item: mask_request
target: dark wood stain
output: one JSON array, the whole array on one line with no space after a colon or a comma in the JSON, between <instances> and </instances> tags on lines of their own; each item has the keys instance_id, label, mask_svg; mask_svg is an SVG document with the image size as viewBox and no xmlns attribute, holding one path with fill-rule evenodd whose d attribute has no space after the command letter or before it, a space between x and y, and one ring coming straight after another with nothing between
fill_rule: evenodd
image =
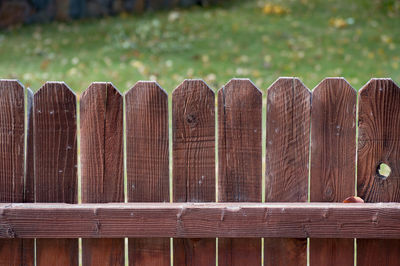
<instances>
[{"instance_id":1,"label":"dark wood stain","mask_svg":"<svg viewBox=\"0 0 400 266\"><path fill-rule=\"evenodd\" d=\"M262 94L249 80L241 79L233 79L220 90L218 94L218 140L219 176L218 180L219 186L218 194L220 202L261 202L262 173ZM218 265L261 265L261 239L242 239L220 238L218 242Z\"/></svg>"},{"instance_id":2,"label":"dark wood stain","mask_svg":"<svg viewBox=\"0 0 400 266\"><path fill-rule=\"evenodd\" d=\"M127 141L127 172L128 202L169 202L169 154L168 95L156 82L138 82L126 95L126 119ZM129 238L129 265L170 265L170 238Z\"/></svg>"},{"instance_id":3,"label":"dark wood stain","mask_svg":"<svg viewBox=\"0 0 400 266\"><path fill-rule=\"evenodd\" d=\"M307 195L309 164L310 123L311 105L311 93L298 78L280 78L267 90L266 153L266 202L303 202L307 201ZM270 238L264 240L264 265L306 265L307 261L307 256L306 247L307 243L306 239L282 239ZM291 255L285 255L284 251Z\"/></svg>"},{"instance_id":4,"label":"dark wood stain","mask_svg":"<svg viewBox=\"0 0 400 266\"><path fill-rule=\"evenodd\" d=\"M34 96L34 159L35 193L35 202L54 202L77 203L77 148L76 125L76 98L72 91L63 83L57 82L46 82ZM36 244L36 251L37 265L78 265L78 239L37 239Z\"/></svg>"},{"instance_id":5,"label":"dark wood stain","mask_svg":"<svg viewBox=\"0 0 400 266\"><path fill-rule=\"evenodd\" d=\"M400 202L400 101L400 88L390 79L372 79L359 91L359 128L358 151L357 176L357 186L358 196L362 198L365 202ZM398 255L400 250L400 240L371 240L357 239L357 261L358 265L399 265ZM386 163L391 169L391 175L386 179L381 178L378 174L377 170L380 163Z\"/></svg>"},{"instance_id":6,"label":"dark wood stain","mask_svg":"<svg viewBox=\"0 0 400 266\"><path fill-rule=\"evenodd\" d=\"M110 83L92 83L87 90L83 93L80 101L81 163L82 195L82 203L97 203L120 202L124 202L123 183L123 98L116 88ZM124 265L124 239L82 239L82 261L83 265Z\"/></svg>"},{"instance_id":7,"label":"dark wood stain","mask_svg":"<svg viewBox=\"0 0 400 266\"><path fill-rule=\"evenodd\" d=\"M192 254L203 255L198 261L204 261L209 260L196 245L204 238L259 238L263 237L302 238L353 238L400 239L400 203L306 203L175 203L144 203L73 204L49 203L0 203L0 225L7 230L0 230L0 238L50 238L54 237L63 238L116 238L120 237L143 238L162 237L191 238L188 242L196 246ZM289 246L285 252L292 258L298 253L297 249L303 246ZM216 258L211 251L206 255ZM278 248L272 251L278 252ZM191 247L187 249L192 252Z\"/></svg>"},{"instance_id":8,"label":"dark wood stain","mask_svg":"<svg viewBox=\"0 0 400 266\"><path fill-rule=\"evenodd\" d=\"M24 87L16 80L0 80L0 202L30 202L25 198L26 191L24 191L24 139L25 135L24 131L25 119L24 110L25 106L24 101ZM33 253L34 251L33 240L27 239L14 239L10 240L4 239L0 239L0 265L33 265Z\"/></svg>"},{"instance_id":9,"label":"dark wood stain","mask_svg":"<svg viewBox=\"0 0 400 266\"><path fill-rule=\"evenodd\" d=\"M310 192L310 200L316 202L341 202L348 197L354 195L355 187L356 133L356 115L357 93L343 78L326 78L313 91L312 97L311 134L311 169ZM354 241L351 239L310 239L310 265L354 265Z\"/></svg>"},{"instance_id":10,"label":"dark wood stain","mask_svg":"<svg viewBox=\"0 0 400 266\"><path fill-rule=\"evenodd\" d=\"M173 150L173 202L211 202L215 201L215 103L214 92L201 80L186 80L172 92L172 110ZM174 239L174 265L215 265L216 257L216 246L215 239Z\"/></svg>"}]
</instances>

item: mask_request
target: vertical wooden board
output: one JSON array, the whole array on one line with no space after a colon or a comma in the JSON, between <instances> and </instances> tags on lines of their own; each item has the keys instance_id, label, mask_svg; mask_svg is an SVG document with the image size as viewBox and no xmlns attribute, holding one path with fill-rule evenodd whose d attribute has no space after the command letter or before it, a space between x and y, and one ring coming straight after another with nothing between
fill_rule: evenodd
<instances>
[{"instance_id":1,"label":"vertical wooden board","mask_svg":"<svg viewBox=\"0 0 400 266\"><path fill-rule=\"evenodd\" d=\"M69 89L65 83L59 82L46 82L34 96L34 164L35 186L35 198L36 202L54 202L77 203L77 148L76 125L76 98L73 92ZM78 239L37 239L36 244L36 253L37 265L78 265Z\"/></svg>"},{"instance_id":2,"label":"vertical wooden board","mask_svg":"<svg viewBox=\"0 0 400 266\"><path fill-rule=\"evenodd\" d=\"M272 84L267 93L266 150L266 186L265 202L305 202L308 198L308 188L309 156L311 101L311 93L298 78L281 78ZM307 261L307 239L302 239L265 238L264 241L264 265L306 265Z\"/></svg>"},{"instance_id":3,"label":"vertical wooden board","mask_svg":"<svg viewBox=\"0 0 400 266\"><path fill-rule=\"evenodd\" d=\"M24 153L25 135L24 130L25 120L24 87L16 80L0 80L0 202L6 203L9 202L24 202ZM0 239L0 265L33 265L33 240L11 239Z\"/></svg>"},{"instance_id":4,"label":"vertical wooden board","mask_svg":"<svg viewBox=\"0 0 400 266\"><path fill-rule=\"evenodd\" d=\"M89 87L82 95L80 102L81 162L82 198L82 203L95 203L124 202L123 178L123 98L116 88L110 83L92 83ZM82 261L83 265L124 265L124 238L119 239L82 239Z\"/></svg>"},{"instance_id":5,"label":"vertical wooden board","mask_svg":"<svg viewBox=\"0 0 400 266\"><path fill-rule=\"evenodd\" d=\"M173 202L215 202L215 106L214 93L203 80L186 80L173 91L172 100L173 161ZM216 261L216 244L215 239L174 239L174 265L215 265Z\"/></svg>"},{"instance_id":6,"label":"vertical wooden board","mask_svg":"<svg viewBox=\"0 0 400 266\"><path fill-rule=\"evenodd\" d=\"M390 79L372 79L359 91L359 128L358 151L357 174L357 186L358 196L362 198L366 202L400 202L400 92L400 88ZM375 240L357 239L357 265L398 265L400 260L400 240ZM387 164L391 169L390 175L386 178L379 172L381 163Z\"/></svg>"},{"instance_id":7,"label":"vertical wooden board","mask_svg":"<svg viewBox=\"0 0 400 266\"><path fill-rule=\"evenodd\" d=\"M262 94L249 79L233 79L218 92L218 163L218 196L220 202L262 202L262 196ZM218 245L218 265L261 265L261 239L237 239L219 238Z\"/></svg>"},{"instance_id":8,"label":"vertical wooden board","mask_svg":"<svg viewBox=\"0 0 400 266\"><path fill-rule=\"evenodd\" d=\"M341 202L348 197L354 195L355 183L356 135L356 115L357 93L343 78L326 78L313 91L312 98L311 131L311 162L310 197L310 202ZM354 265L354 239L310 239L310 265Z\"/></svg>"},{"instance_id":9,"label":"vertical wooden board","mask_svg":"<svg viewBox=\"0 0 400 266\"><path fill-rule=\"evenodd\" d=\"M128 201L133 202L169 202L169 154L168 95L156 82L138 82L131 90L126 93L126 128L127 134L126 138L127 152L127 177ZM128 242L129 265L170 265L170 239L166 238L136 239L130 238Z\"/></svg>"},{"instance_id":10,"label":"vertical wooden board","mask_svg":"<svg viewBox=\"0 0 400 266\"><path fill-rule=\"evenodd\" d=\"M0 80L0 143L1 147L0 152L0 202L23 202L24 192L24 123L24 88L17 80Z\"/></svg>"}]
</instances>

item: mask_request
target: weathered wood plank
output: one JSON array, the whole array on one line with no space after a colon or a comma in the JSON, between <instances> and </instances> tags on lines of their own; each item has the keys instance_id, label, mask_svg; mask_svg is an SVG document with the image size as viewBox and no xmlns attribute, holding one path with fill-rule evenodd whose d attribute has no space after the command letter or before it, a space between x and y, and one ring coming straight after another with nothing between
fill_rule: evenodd
<instances>
[{"instance_id":1,"label":"weathered wood plank","mask_svg":"<svg viewBox=\"0 0 400 266\"><path fill-rule=\"evenodd\" d=\"M262 202L262 102L262 94L249 79L233 79L218 92L218 147L219 173L218 180L219 188L218 192L219 202ZM261 265L261 239L243 239L219 238L218 245L218 265Z\"/></svg>"},{"instance_id":2,"label":"weathered wood plank","mask_svg":"<svg viewBox=\"0 0 400 266\"><path fill-rule=\"evenodd\" d=\"M186 80L172 92L172 105L173 155L173 202L210 202L215 201L215 108L214 92L201 80ZM215 265L216 261L216 244L215 239L174 239L174 265Z\"/></svg>"},{"instance_id":3,"label":"weathered wood plank","mask_svg":"<svg viewBox=\"0 0 400 266\"><path fill-rule=\"evenodd\" d=\"M77 203L77 148L76 125L76 99L74 93L67 87L65 83L57 82L46 82L34 96L34 159L35 193L35 198L36 202L56 202ZM36 242L36 253L37 265L78 265L78 239L38 239Z\"/></svg>"},{"instance_id":4,"label":"weathered wood plank","mask_svg":"<svg viewBox=\"0 0 400 266\"><path fill-rule=\"evenodd\" d=\"M167 93L155 82L138 82L126 95L126 118L127 140L127 160L128 202L169 202L169 172L168 101ZM170 265L170 238L154 238L136 239L132 238L128 240L129 246L129 265Z\"/></svg>"},{"instance_id":5,"label":"weathered wood plank","mask_svg":"<svg viewBox=\"0 0 400 266\"><path fill-rule=\"evenodd\" d=\"M366 202L400 202L400 196L400 88L390 79L372 79L359 91L359 133L358 152L357 185L358 195ZM369 240L357 239L357 261L358 265L398 265L400 258L400 240ZM379 173L381 163L387 164L391 170L390 174L386 177Z\"/></svg>"},{"instance_id":6,"label":"weathered wood plank","mask_svg":"<svg viewBox=\"0 0 400 266\"><path fill-rule=\"evenodd\" d=\"M191 238L208 238L221 237L244 238L276 237L301 238L309 237L314 238L400 238L400 203L257 203L119 203L97 204L61 204L39 203L34 204L2 203L0 207L0 238L59 237L111 238L120 237L168 237Z\"/></svg>"},{"instance_id":7,"label":"weathered wood plank","mask_svg":"<svg viewBox=\"0 0 400 266\"><path fill-rule=\"evenodd\" d=\"M326 78L313 91L312 97L311 134L311 165L310 198L311 202L341 202L348 197L354 195L355 185L356 143L356 115L357 93L343 78ZM354 239L310 239L310 265L354 265Z\"/></svg>"},{"instance_id":8,"label":"weathered wood plank","mask_svg":"<svg viewBox=\"0 0 400 266\"><path fill-rule=\"evenodd\" d=\"M82 94L80 102L81 162L82 198L82 203L95 203L124 202L123 182L123 98L116 88L110 83L92 83L86 91ZM82 261L83 265L124 265L124 239L82 239Z\"/></svg>"},{"instance_id":9,"label":"weathered wood plank","mask_svg":"<svg viewBox=\"0 0 400 266\"><path fill-rule=\"evenodd\" d=\"M23 85L16 80L0 80L0 202L26 202L24 187L24 142L25 135L24 131L25 119L24 110L25 106L24 101L24 95L25 91ZM33 240L23 240L19 239L9 240L2 239L0 242L0 265L33 265L33 253L34 251Z\"/></svg>"},{"instance_id":10,"label":"weathered wood plank","mask_svg":"<svg viewBox=\"0 0 400 266\"><path fill-rule=\"evenodd\" d=\"M1 147L0 152L0 202L23 202L24 198L24 126L25 122L24 109L24 86L15 80L0 80L0 143Z\"/></svg>"},{"instance_id":11,"label":"weathered wood plank","mask_svg":"<svg viewBox=\"0 0 400 266\"><path fill-rule=\"evenodd\" d=\"M298 78L280 78L269 88L267 93L266 150L266 186L265 202L302 202L307 201L308 195L307 189L308 185L309 159L310 118L311 104L311 93L302 83ZM264 239L264 265L306 265L307 261L306 239Z\"/></svg>"}]
</instances>

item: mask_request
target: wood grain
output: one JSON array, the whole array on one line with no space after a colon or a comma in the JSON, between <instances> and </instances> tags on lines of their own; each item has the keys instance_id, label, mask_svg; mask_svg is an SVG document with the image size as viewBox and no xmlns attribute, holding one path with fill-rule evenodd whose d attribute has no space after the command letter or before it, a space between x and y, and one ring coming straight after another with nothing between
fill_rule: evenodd
<instances>
[{"instance_id":1,"label":"wood grain","mask_svg":"<svg viewBox=\"0 0 400 266\"><path fill-rule=\"evenodd\" d=\"M215 103L213 91L202 80L186 80L172 92L172 111L173 151L173 202L211 202L215 201L215 113L214 109ZM174 239L174 265L215 265L216 261L216 244L215 239Z\"/></svg>"},{"instance_id":2,"label":"wood grain","mask_svg":"<svg viewBox=\"0 0 400 266\"><path fill-rule=\"evenodd\" d=\"M316 202L341 202L348 197L354 195L355 185L356 143L356 115L357 93L343 78L326 78L313 91L312 97L311 134L311 168L310 191L310 200ZM310 239L310 265L354 265L354 241L351 239Z\"/></svg>"},{"instance_id":3,"label":"wood grain","mask_svg":"<svg viewBox=\"0 0 400 266\"><path fill-rule=\"evenodd\" d=\"M24 131L25 121L24 87L16 80L0 80L0 202L26 202L24 187L24 142L25 135ZM24 240L18 239L8 240L0 239L0 265L33 265L33 253L34 251L33 240Z\"/></svg>"},{"instance_id":4,"label":"wood grain","mask_svg":"<svg viewBox=\"0 0 400 266\"><path fill-rule=\"evenodd\" d=\"M365 202L400 202L400 196L400 88L390 79L372 79L359 91L359 131L357 177L357 186L358 196L362 198ZM369 240L357 239L357 261L358 265L398 265L400 259L399 255L400 247L400 240ZM378 167L380 163L386 163L391 169L391 174L385 179L378 175Z\"/></svg>"},{"instance_id":5,"label":"wood grain","mask_svg":"<svg viewBox=\"0 0 400 266\"><path fill-rule=\"evenodd\" d=\"M123 98L116 88L110 83L92 83L82 95L80 102L80 124L81 140L80 144L82 192L82 203L89 203L124 202L123 165ZM82 261L83 265L124 265L124 239L82 239Z\"/></svg>"},{"instance_id":6,"label":"wood grain","mask_svg":"<svg viewBox=\"0 0 400 266\"><path fill-rule=\"evenodd\" d=\"M155 82L138 82L126 95L126 119L127 141L127 163L128 201L133 202L169 202L169 170L168 97L167 93ZM129 246L129 265L170 265L170 238L156 238L134 239L132 238L128 240Z\"/></svg>"},{"instance_id":7,"label":"wood grain","mask_svg":"<svg viewBox=\"0 0 400 266\"><path fill-rule=\"evenodd\" d=\"M303 202L307 201L307 195L309 163L311 93L298 78L279 78L268 90L267 95L266 148L266 186L265 202ZM264 265L306 265L307 261L306 239L264 239Z\"/></svg>"},{"instance_id":8,"label":"wood grain","mask_svg":"<svg viewBox=\"0 0 400 266\"><path fill-rule=\"evenodd\" d=\"M17 80L0 80L0 143L1 147L0 152L0 202L24 202L24 126L25 122L24 113L24 88Z\"/></svg>"},{"instance_id":9,"label":"wood grain","mask_svg":"<svg viewBox=\"0 0 400 266\"><path fill-rule=\"evenodd\" d=\"M233 79L224 86L218 93L218 156L219 160L218 191L219 202L262 202L262 197L262 105L262 94L249 79ZM218 265L261 265L261 239L244 239L220 238L218 241Z\"/></svg>"},{"instance_id":10,"label":"wood grain","mask_svg":"<svg viewBox=\"0 0 400 266\"><path fill-rule=\"evenodd\" d=\"M58 237L62 238L73 237L99 238L135 237L213 238L217 237L234 238L258 238L263 237L274 238L278 237L297 238L375 238L380 239L384 238L393 239L400 238L400 203L249 203L114 203L102 204L20 203L1 203L0 208L0 238Z\"/></svg>"},{"instance_id":11,"label":"wood grain","mask_svg":"<svg viewBox=\"0 0 400 266\"><path fill-rule=\"evenodd\" d=\"M77 149L76 126L76 99L74 93L69 89L65 83L57 82L46 82L34 96L34 156L35 196L36 202L56 202L77 203ZM36 242L36 253L37 265L78 265L78 239L38 239Z\"/></svg>"}]
</instances>

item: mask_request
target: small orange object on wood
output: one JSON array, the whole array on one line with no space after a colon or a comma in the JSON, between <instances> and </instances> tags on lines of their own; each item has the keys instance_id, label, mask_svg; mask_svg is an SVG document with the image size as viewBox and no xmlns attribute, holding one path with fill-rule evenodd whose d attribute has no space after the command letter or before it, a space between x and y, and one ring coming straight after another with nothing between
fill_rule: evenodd
<instances>
[{"instance_id":1,"label":"small orange object on wood","mask_svg":"<svg viewBox=\"0 0 400 266\"><path fill-rule=\"evenodd\" d=\"M364 203L364 200L361 198L356 196L352 196L347 198L342 202L345 203Z\"/></svg>"}]
</instances>

